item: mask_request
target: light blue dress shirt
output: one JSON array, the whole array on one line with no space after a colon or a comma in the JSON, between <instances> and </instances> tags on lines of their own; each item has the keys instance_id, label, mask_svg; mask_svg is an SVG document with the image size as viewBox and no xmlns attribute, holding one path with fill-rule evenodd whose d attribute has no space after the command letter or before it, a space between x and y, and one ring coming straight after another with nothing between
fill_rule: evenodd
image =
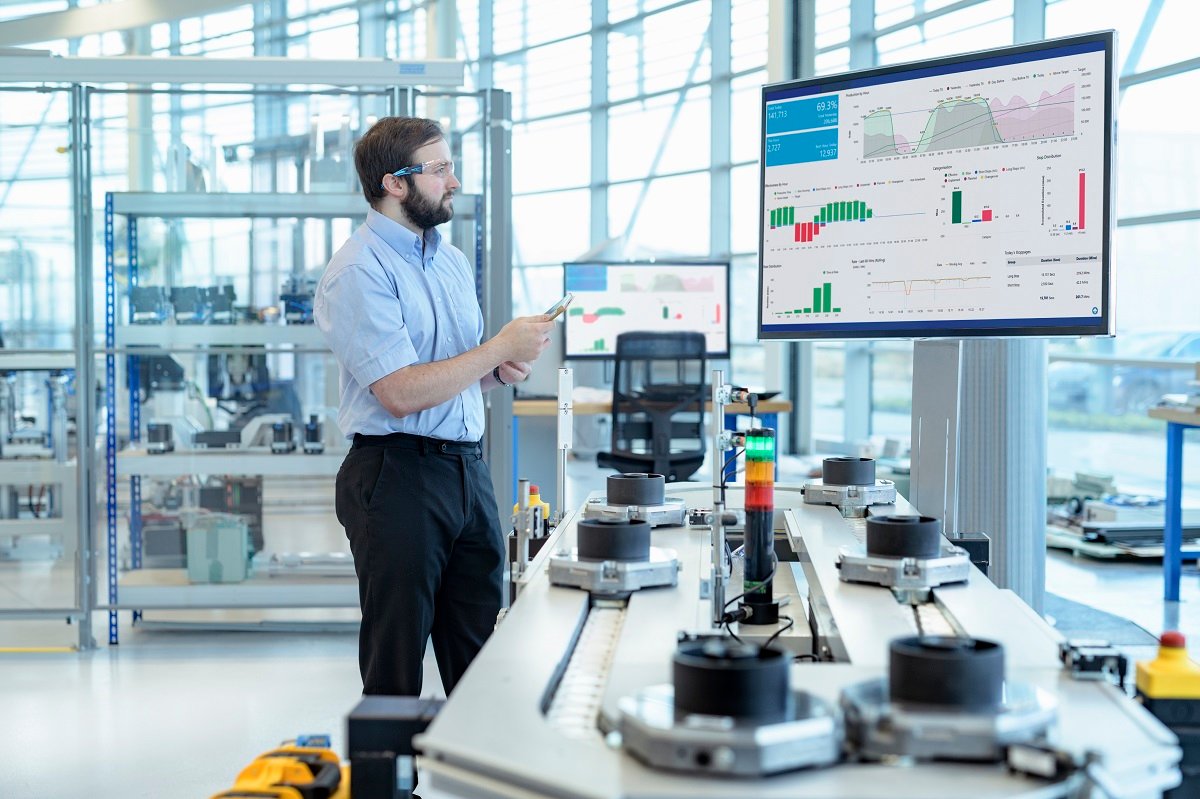
<instances>
[{"instance_id":1,"label":"light blue dress shirt","mask_svg":"<svg viewBox=\"0 0 1200 799\"><path fill-rule=\"evenodd\" d=\"M339 426L349 439L356 433L378 435L401 432L454 441L478 441L484 433L484 410L481 388L477 382L443 404L400 418L392 416L370 391L370 384L405 366L449 359L479 345L485 327L476 294L474 271L461 251L444 241L436 229L427 230L424 240L398 223L371 208L366 220L330 260L314 297L314 318L339 363L340 391Z\"/></svg>"}]
</instances>

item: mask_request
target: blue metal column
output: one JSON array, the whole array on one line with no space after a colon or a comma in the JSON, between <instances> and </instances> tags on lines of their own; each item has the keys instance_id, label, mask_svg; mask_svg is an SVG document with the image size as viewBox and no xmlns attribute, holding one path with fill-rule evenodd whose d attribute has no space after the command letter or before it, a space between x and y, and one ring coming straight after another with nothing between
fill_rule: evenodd
<instances>
[{"instance_id":1,"label":"blue metal column","mask_svg":"<svg viewBox=\"0 0 1200 799\"><path fill-rule=\"evenodd\" d=\"M1168 421L1167 426L1165 506L1163 571L1164 569L1164 600L1174 602L1179 601L1181 571L1182 521L1182 475L1183 437L1186 425Z\"/></svg>"},{"instance_id":2,"label":"blue metal column","mask_svg":"<svg viewBox=\"0 0 1200 799\"><path fill-rule=\"evenodd\" d=\"M141 476L133 474L130 478L130 504L129 519L132 569L142 569L142 540ZM140 405L140 360L138 356L130 355L127 360L127 372L130 402L130 446L140 441L141 426ZM138 251L137 218L130 215L127 219L127 233L129 316L128 323L132 323L134 311L132 296L133 290L138 284ZM141 610L133 610L132 619L135 624L142 616Z\"/></svg>"},{"instance_id":3,"label":"blue metal column","mask_svg":"<svg viewBox=\"0 0 1200 799\"><path fill-rule=\"evenodd\" d=\"M105 200L105 354L106 466L106 518L108 603L111 609L117 602L117 529L116 436L115 337L114 217L112 192L107 192ZM108 614L109 630L109 644L118 644L118 625L117 610L110 609Z\"/></svg>"}]
</instances>

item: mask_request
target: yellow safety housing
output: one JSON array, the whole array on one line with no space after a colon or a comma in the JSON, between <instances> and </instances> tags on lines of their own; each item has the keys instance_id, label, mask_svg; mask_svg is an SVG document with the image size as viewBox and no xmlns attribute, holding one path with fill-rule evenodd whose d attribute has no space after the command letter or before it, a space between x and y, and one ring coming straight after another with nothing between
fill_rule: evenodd
<instances>
[{"instance_id":1,"label":"yellow safety housing","mask_svg":"<svg viewBox=\"0 0 1200 799\"><path fill-rule=\"evenodd\" d=\"M1138 662L1136 666L1136 687L1141 694L1152 699L1200 699L1200 667L1188 657L1183 637L1177 633L1163 634L1156 659Z\"/></svg>"},{"instance_id":2,"label":"yellow safety housing","mask_svg":"<svg viewBox=\"0 0 1200 799\"><path fill-rule=\"evenodd\" d=\"M349 767L341 765L339 758L331 749L320 747L304 747L286 744L258 757L240 772L232 788L214 795L211 799L350 799Z\"/></svg>"}]
</instances>

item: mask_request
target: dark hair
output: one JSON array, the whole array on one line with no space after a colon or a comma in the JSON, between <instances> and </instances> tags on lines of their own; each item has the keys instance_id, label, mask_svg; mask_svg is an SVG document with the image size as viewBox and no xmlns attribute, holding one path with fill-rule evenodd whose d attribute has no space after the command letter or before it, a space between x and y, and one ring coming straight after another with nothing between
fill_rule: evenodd
<instances>
[{"instance_id":1,"label":"dark hair","mask_svg":"<svg viewBox=\"0 0 1200 799\"><path fill-rule=\"evenodd\" d=\"M385 175L407 166L413 165L416 151L422 147L445 137L442 127L434 120L411 117L386 117L377 121L358 141L354 150L355 165L364 196L372 208L387 195L381 184ZM412 176L401 176L411 186L413 182Z\"/></svg>"}]
</instances>

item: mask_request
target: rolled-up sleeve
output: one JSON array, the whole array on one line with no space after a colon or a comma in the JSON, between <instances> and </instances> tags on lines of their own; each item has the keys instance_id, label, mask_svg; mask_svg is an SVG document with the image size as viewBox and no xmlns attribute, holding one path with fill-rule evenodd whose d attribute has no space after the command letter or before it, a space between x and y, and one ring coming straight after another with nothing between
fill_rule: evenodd
<instances>
[{"instance_id":1,"label":"rolled-up sleeve","mask_svg":"<svg viewBox=\"0 0 1200 799\"><path fill-rule=\"evenodd\" d=\"M314 299L314 318L327 344L339 361L359 385L366 387L392 372L418 362L418 357L405 322L401 304L394 285L380 267L352 264L324 277Z\"/></svg>"}]
</instances>

